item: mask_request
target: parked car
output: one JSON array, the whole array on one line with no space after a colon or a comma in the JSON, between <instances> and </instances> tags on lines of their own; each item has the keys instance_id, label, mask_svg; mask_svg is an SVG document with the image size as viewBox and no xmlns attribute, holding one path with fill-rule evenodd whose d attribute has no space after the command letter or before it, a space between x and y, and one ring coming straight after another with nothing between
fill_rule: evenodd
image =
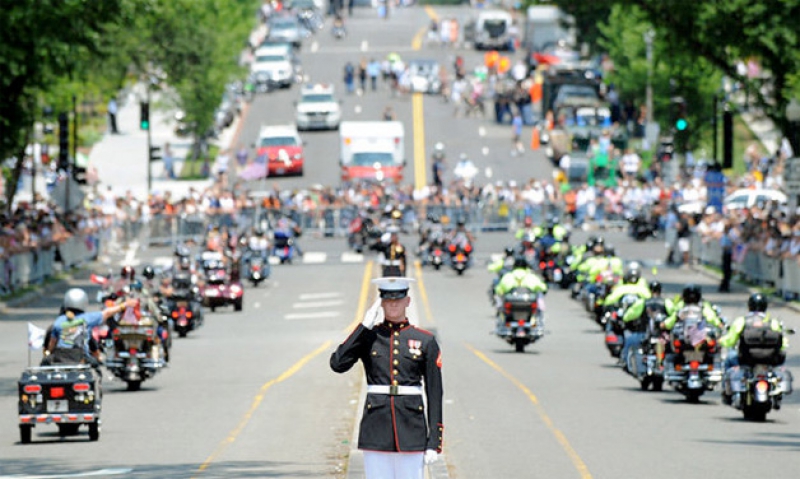
<instances>
[{"instance_id":1,"label":"parked car","mask_svg":"<svg viewBox=\"0 0 800 479\"><path fill-rule=\"evenodd\" d=\"M727 196L723 202L723 208L727 211L732 211L756 206L761 207L772 201L776 201L781 205L786 205L788 200L786 195L777 190L767 189L739 189ZM702 214L706 206L706 202L690 202L679 206L678 211L682 213L697 215Z\"/></svg>"},{"instance_id":2,"label":"parked car","mask_svg":"<svg viewBox=\"0 0 800 479\"><path fill-rule=\"evenodd\" d=\"M263 126L260 132L257 146L257 161L267 162L268 173L269 177L294 175L302 177L304 165L304 152L303 143L294 125L278 125L274 126Z\"/></svg>"},{"instance_id":3,"label":"parked car","mask_svg":"<svg viewBox=\"0 0 800 479\"><path fill-rule=\"evenodd\" d=\"M300 99L296 104L296 112L295 117L298 130L321 129L338 129L341 121L341 110L339 101L335 99L333 86L324 84L313 84L304 86L302 90Z\"/></svg>"},{"instance_id":4,"label":"parked car","mask_svg":"<svg viewBox=\"0 0 800 479\"><path fill-rule=\"evenodd\" d=\"M293 53L282 46L265 46L258 49L255 53L253 62L251 66L252 79L256 86L261 86L266 84L288 88L292 85L298 73L299 64L293 57Z\"/></svg>"},{"instance_id":5,"label":"parked car","mask_svg":"<svg viewBox=\"0 0 800 479\"><path fill-rule=\"evenodd\" d=\"M278 15L271 18L267 24L268 30L267 38L271 40L283 41L291 43L295 48L299 48L302 44L303 39L308 36L309 32L303 27L297 17L290 15Z\"/></svg>"}]
</instances>

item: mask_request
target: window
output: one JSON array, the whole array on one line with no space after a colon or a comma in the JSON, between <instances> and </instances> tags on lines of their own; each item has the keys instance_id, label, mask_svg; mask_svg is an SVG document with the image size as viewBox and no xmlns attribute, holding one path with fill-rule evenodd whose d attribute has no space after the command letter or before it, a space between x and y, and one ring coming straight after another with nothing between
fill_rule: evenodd
<instances>
[{"instance_id":1,"label":"window","mask_svg":"<svg viewBox=\"0 0 800 479\"><path fill-rule=\"evenodd\" d=\"M355 153L353 156L353 165L358 166L372 166L377 163L383 165L390 165L394 164L392 153L364 152L361 153Z\"/></svg>"},{"instance_id":2,"label":"window","mask_svg":"<svg viewBox=\"0 0 800 479\"><path fill-rule=\"evenodd\" d=\"M298 146L299 144L298 140L294 137L288 136L276 136L274 137L262 137L260 141L260 147L268 147L291 146Z\"/></svg>"}]
</instances>

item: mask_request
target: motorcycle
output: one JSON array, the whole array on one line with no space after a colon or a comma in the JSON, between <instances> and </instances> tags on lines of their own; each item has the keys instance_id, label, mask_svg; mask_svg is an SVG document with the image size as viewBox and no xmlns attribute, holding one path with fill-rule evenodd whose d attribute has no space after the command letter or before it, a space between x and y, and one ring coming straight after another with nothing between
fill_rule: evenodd
<instances>
[{"instance_id":1,"label":"motorcycle","mask_svg":"<svg viewBox=\"0 0 800 479\"><path fill-rule=\"evenodd\" d=\"M450 262L451 266L459 276L463 275L464 271L470 266L470 255L472 251L472 246L468 243L460 244L452 243L447 247L450 254Z\"/></svg>"},{"instance_id":2,"label":"motorcycle","mask_svg":"<svg viewBox=\"0 0 800 479\"><path fill-rule=\"evenodd\" d=\"M633 216L628 219L629 223L629 235L637 241L643 241L649 238L655 238L658 231L658 222L657 218L649 218L647 212L643 211L639 211Z\"/></svg>"},{"instance_id":3,"label":"motorcycle","mask_svg":"<svg viewBox=\"0 0 800 479\"><path fill-rule=\"evenodd\" d=\"M279 258L281 264L287 263L291 263L295 252L294 240L288 233L281 231L276 231L274 234L274 240L273 255Z\"/></svg>"},{"instance_id":4,"label":"motorcycle","mask_svg":"<svg viewBox=\"0 0 800 479\"><path fill-rule=\"evenodd\" d=\"M171 302L168 317L172 320L174 331L178 333L179 337L186 337L189 331L193 331L202 326L203 320L200 308L196 308L195 304L187 294L177 293L170 298Z\"/></svg>"},{"instance_id":5,"label":"motorcycle","mask_svg":"<svg viewBox=\"0 0 800 479\"><path fill-rule=\"evenodd\" d=\"M157 326L151 321L144 320L138 324L129 324L119 323L111 332L111 339L107 344L105 366L114 376L126 382L128 391L139 391L142 382L156 375L166 364L164 357L164 350L160 339L157 335Z\"/></svg>"},{"instance_id":6,"label":"motorcycle","mask_svg":"<svg viewBox=\"0 0 800 479\"><path fill-rule=\"evenodd\" d=\"M697 402L704 392L713 390L722 380L722 373L716 341L716 332L709 327L703 318L699 308L693 307L673 327L670 337L672 352L670 364L666 367L664 377L676 390L684 395L689 402Z\"/></svg>"},{"instance_id":7,"label":"motorcycle","mask_svg":"<svg viewBox=\"0 0 800 479\"><path fill-rule=\"evenodd\" d=\"M646 330L645 337L641 344L630 350L629 354L637 355L638 360L627 362L633 366L629 372L640 382L641 389L646 392L652 384L653 391L663 390L664 374L664 362L666 346L669 338L666 333L657 326L665 319L664 313L655 313L650 316Z\"/></svg>"},{"instance_id":8,"label":"motorcycle","mask_svg":"<svg viewBox=\"0 0 800 479\"><path fill-rule=\"evenodd\" d=\"M544 334L544 324L541 312L539 308L539 295L525 288L516 288L503 296L501 307L497 310L498 322L496 332L497 336L514 346L516 352L524 352L525 347L540 339Z\"/></svg>"},{"instance_id":9,"label":"motorcycle","mask_svg":"<svg viewBox=\"0 0 800 479\"><path fill-rule=\"evenodd\" d=\"M733 400L729 403L737 409L741 410L745 419L753 421L762 422L766 419L766 415L772 410L780 410L783 395L792 393L791 380L791 374L788 370L778 374L771 365L759 364L752 367L741 367L742 376L739 384L733 385Z\"/></svg>"},{"instance_id":10,"label":"motorcycle","mask_svg":"<svg viewBox=\"0 0 800 479\"><path fill-rule=\"evenodd\" d=\"M248 262L249 266L249 272L248 279L254 287L257 287L260 283L268 278L270 274L270 267L269 263L264 261L262 257L257 255L251 255Z\"/></svg>"},{"instance_id":11,"label":"motorcycle","mask_svg":"<svg viewBox=\"0 0 800 479\"><path fill-rule=\"evenodd\" d=\"M564 278L563 270L558 261L558 257L553 255L543 255L538 264L539 270L540 270L545 281L549 284L561 284Z\"/></svg>"},{"instance_id":12,"label":"motorcycle","mask_svg":"<svg viewBox=\"0 0 800 479\"><path fill-rule=\"evenodd\" d=\"M347 32L344 26L338 26L334 25L331 29L331 33L334 38L338 40L344 39L347 35Z\"/></svg>"},{"instance_id":13,"label":"motorcycle","mask_svg":"<svg viewBox=\"0 0 800 479\"><path fill-rule=\"evenodd\" d=\"M444 261L444 246L442 240L437 240L432 242L428 249L428 262L434 269L438 271L441 267Z\"/></svg>"},{"instance_id":14,"label":"motorcycle","mask_svg":"<svg viewBox=\"0 0 800 479\"><path fill-rule=\"evenodd\" d=\"M381 234L379 229L376 226L371 219L358 216L352 220L348 226L348 247L360 254L363 252L369 240L379 238Z\"/></svg>"}]
</instances>

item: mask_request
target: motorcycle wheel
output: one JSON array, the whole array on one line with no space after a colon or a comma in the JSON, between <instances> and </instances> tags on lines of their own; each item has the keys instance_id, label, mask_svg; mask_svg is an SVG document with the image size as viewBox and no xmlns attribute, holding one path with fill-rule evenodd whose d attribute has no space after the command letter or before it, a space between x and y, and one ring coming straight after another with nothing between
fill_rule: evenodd
<instances>
[{"instance_id":1,"label":"motorcycle wheel","mask_svg":"<svg viewBox=\"0 0 800 479\"><path fill-rule=\"evenodd\" d=\"M100 433L100 426L98 421L97 420L87 425L89 429L88 433L90 442L91 441L96 441L99 439Z\"/></svg>"},{"instance_id":2,"label":"motorcycle wheel","mask_svg":"<svg viewBox=\"0 0 800 479\"><path fill-rule=\"evenodd\" d=\"M238 312L242 311L243 307L243 303L241 299L239 300L237 300L234 304L234 310Z\"/></svg>"},{"instance_id":3,"label":"motorcycle wheel","mask_svg":"<svg viewBox=\"0 0 800 479\"><path fill-rule=\"evenodd\" d=\"M640 386L642 391L647 391L652 383L654 386L654 382L652 378L648 376L644 376L641 380Z\"/></svg>"},{"instance_id":4,"label":"motorcycle wheel","mask_svg":"<svg viewBox=\"0 0 800 479\"><path fill-rule=\"evenodd\" d=\"M183 329L179 330L178 329L178 334L180 338L185 338L187 335L187 331Z\"/></svg>"},{"instance_id":5,"label":"motorcycle wheel","mask_svg":"<svg viewBox=\"0 0 800 479\"><path fill-rule=\"evenodd\" d=\"M692 403L698 403L700 397L703 393L703 391L692 390L685 392L687 402Z\"/></svg>"},{"instance_id":6,"label":"motorcycle wheel","mask_svg":"<svg viewBox=\"0 0 800 479\"><path fill-rule=\"evenodd\" d=\"M438 271L440 270L441 264L435 264L433 265L435 270Z\"/></svg>"},{"instance_id":7,"label":"motorcycle wheel","mask_svg":"<svg viewBox=\"0 0 800 479\"><path fill-rule=\"evenodd\" d=\"M31 442L32 434L32 425L19 425L20 435L20 444L28 444Z\"/></svg>"},{"instance_id":8,"label":"motorcycle wheel","mask_svg":"<svg viewBox=\"0 0 800 479\"><path fill-rule=\"evenodd\" d=\"M127 390L130 391L136 391L140 390L141 385L141 381L139 380L129 380L131 381L127 381Z\"/></svg>"},{"instance_id":9,"label":"motorcycle wheel","mask_svg":"<svg viewBox=\"0 0 800 479\"><path fill-rule=\"evenodd\" d=\"M212 313L216 311L216 306L211 306L210 308Z\"/></svg>"},{"instance_id":10,"label":"motorcycle wheel","mask_svg":"<svg viewBox=\"0 0 800 479\"><path fill-rule=\"evenodd\" d=\"M515 342L515 351L521 353L523 353L526 345L526 341L522 338L518 338Z\"/></svg>"},{"instance_id":11,"label":"motorcycle wheel","mask_svg":"<svg viewBox=\"0 0 800 479\"><path fill-rule=\"evenodd\" d=\"M461 269L457 270L458 277L459 276L463 275L464 270L462 269Z\"/></svg>"},{"instance_id":12,"label":"motorcycle wheel","mask_svg":"<svg viewBox=\"0 0 800 479\"><path fill-rule=\"evenodd\" d=\"M743 415L745 420L756 422L763 422L766 420L767 410L764 406L754 405L752 406L743 406Z\"/></svg>"},{"instance_id":13,"label":"motorcycle wheel","mask_svg":"<svg viewBox=\"0 0 800 479\"><path fill-rule=\"evenodd\" d=\"M653 391L658 392L664 391L663 390L663 385L664 381L663 378L658 377L660 378L654 379L653 379L652 383L652 387Z\"/></svg>"}]
</instances>

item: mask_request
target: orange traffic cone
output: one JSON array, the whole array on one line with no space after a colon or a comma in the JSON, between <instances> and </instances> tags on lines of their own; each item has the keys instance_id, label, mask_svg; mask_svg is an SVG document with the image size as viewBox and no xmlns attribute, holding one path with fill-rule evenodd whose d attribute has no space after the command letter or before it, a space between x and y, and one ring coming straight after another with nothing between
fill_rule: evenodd
<instances>
[{"instance_id":1,"label":"orange traffic cone","mask_svg":"<svg viewBox=\"0 0 800 479\"><path fill-rule=\"evenodd\" d=\"M532 134L531 139L530 148L535 151L539 149L540 147L540 133L538 127L534 126L532 130Z\"/></svg>"}]
</instances>

